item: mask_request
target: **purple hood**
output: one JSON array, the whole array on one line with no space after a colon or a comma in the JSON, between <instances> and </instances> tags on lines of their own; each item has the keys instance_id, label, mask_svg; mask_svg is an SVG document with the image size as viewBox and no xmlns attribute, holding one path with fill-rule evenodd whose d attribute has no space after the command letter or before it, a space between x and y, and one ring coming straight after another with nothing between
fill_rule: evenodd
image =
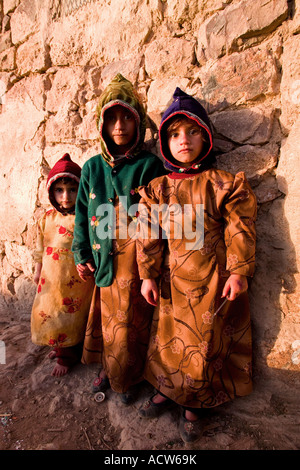
<instances>
[{"instance_id":1,"label":"purple hood","mask_svg":"<svg viewBox=\"0 0 300 470\"><path fill-rule=\"evenodd\" d=\"M201 171L211 153L213 146L213 139L211 125L207 114L204 108L196 99L182 91L181 89L177 87L173 96L173 101L167 110L163 114L159 130L159 137L161 153L165 161L165 168L170 171L177 173L197 173ZM203 128L207 134L207 138L202 151L197 160L191 167L185 169L180 166L180 163L175 160L170 153L168 145L167 130L169 120L175 116L182 114L191 119L195 120L199 126Z\"/></svg>"}]
</instances>

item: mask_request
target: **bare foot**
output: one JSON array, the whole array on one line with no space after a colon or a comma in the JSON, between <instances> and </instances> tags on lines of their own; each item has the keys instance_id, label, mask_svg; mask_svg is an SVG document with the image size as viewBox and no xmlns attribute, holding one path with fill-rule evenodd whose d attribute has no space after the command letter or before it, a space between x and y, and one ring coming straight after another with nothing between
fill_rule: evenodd
<instances>
[{"instance_id":1,"label":"bare foot","mask_svg":"<svg viewBox=\"0 0 300 470\"><path fill-rule=\"evenodd\" d=\"M102 379L106 379L107 377L107 375L104 369L102 369L102 371L100 373L99 377Z\"/></svg>"},{"instance_id":2,"label":"bare foot","mask_svg":"<svg viewBox=\"0 0 300 470\"><path fill-rule=\"evenodd\" d=\"M167 398L158 393L156 393L152 399L152 402L157 404L162 403L167 400Z\"/></svg>"},{"instance_id":3,"label":"bare foot","mask_svg":"<svg viewBox=\"0 0 300 470\"><path fill-rule=\"evenodd\" d=\"M53 376L60 377L67 374L69 367L67 366L62 365L57 363L52 371L51 375Z\"/></svg>"},{"instance_id":4,"label":"bare foot","mask_svg":"<svg viewBox=\"0 0 300 470\"><path fill-rule=\"evenodd\" d=\"M56 352L57 351L53 350L48 354L48 358L52 360L52 359L56 358Z\"/></svg>"},{"instance_id":5,"label":"bare foot","mask_svg":"<svg viewBox=\"0 0 300 470\"><path fill-rule=\"evenodd\" d=\"M194 413L188 410L185 411L185 416L188 421L196 421L198 420L198 416Z\"/></svg>"}]
</instances>

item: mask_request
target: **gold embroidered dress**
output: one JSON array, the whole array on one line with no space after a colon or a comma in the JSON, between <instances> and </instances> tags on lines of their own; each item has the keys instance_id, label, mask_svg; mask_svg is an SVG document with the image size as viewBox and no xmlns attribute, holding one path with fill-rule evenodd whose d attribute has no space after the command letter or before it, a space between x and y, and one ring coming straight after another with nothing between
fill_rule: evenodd
<instances>
[{"instance_id":1,"label":"gold embroidered dress","mask_svg":"<svg viewBox=\"0 0 300 470\"><path fill-rule=\"evenodd\" d=\"M109 378L111 387L116 392L123 393L127 391L130 386L138 383L143 380L143 373L146 353L148 344L153 308L145 301L140 291L141 283L138 272L136 260L136 247L135 240L130 237L125 239L119 237L119 223L116 227L116 238L112 241L113 275L111 285L104 287L95 286L85 335L82 362L88 364L97 362L102 364ZM119 206L116 197L115 205L117 222L119 220Z\"/></svg>"},{"instance_id":2,"label":"gold embroidered dress","mask_svg":"<svg viewBox=\"0 0 300 470\"><path fill-rule=\"evenodd\" d=\"M225 302L222 293L226 281L232 273L252 277L254 272L256 199L242 171L235 175L213 168L211 163L212 135L209 119L202 105L195 99L178 88L174 92L174 100L162 117L159 134L162 155L165 160L165 167L171 172L167 175L156 178L146 187L140 188L139 216L141 233L137 243L137 257L141 279L156 279L159 285L159 301L154 313L144 376L158 391L182 406L193 408L206 408L213 407L239 396L245 396L252 391L252 377L251 370L252 356L250 312L247 292L239 295L235 300ZM182 166L169 152L167 131L170 121L184 117L200 126L203 138L203 146L199 156L187 167ZM173 208L168 212L153 210L162 207ZM203 246L198 238L200 231L204 235Z\"/></svg>"},{"instance_id":3,"label":"gold embroidered dress","mask_svg":"<svg viewBox=\"0 0 300 470\"><path fill-rule=\"evenodd\" d=\"M179 404L191 407L212 407L238 396L246 395L252 390L251 369L252 358L250 317L247 292L233 301L228 301L214 317L224 300L220 297L230 272L253 276L255 243L254 224L256 209L255 198L242 172L234 176L217 170L209 170L200 174L183 179L172 179L167 176L155 179L148 187L141 189L140 214L146 207L150 214L152 204L177 204L183 202L188 205L204 204L204 244L200 249L190 250L185 247L192 241L186 238L176 239L170 223L171 232L168 240L146 239L138 240L138 265L141 279L159 278L160 300L154 314L144 376L155 388ZM196 214L191 225L196 228ZM166 261L166 246L169 254Z\"/></svg>"},{"instance_id":4,"label":"gold embroidered dress","mask_svg":"<svg viewBox=\"0 0 300 470\"><path fill-rule=\"evenodd\" d=\"M78 276L71 247L72 243L75 218L75 214L68 214L64 215L55 209L49 209L41 218L38 223L38 229L37 246L34 255L34 260L38 263L42 263L42 269L38 286L32 309L31 321L32 341L36 344L63 348L73 346L83 341L94 281L83 282Z\"/></svg>"}]
</instances>

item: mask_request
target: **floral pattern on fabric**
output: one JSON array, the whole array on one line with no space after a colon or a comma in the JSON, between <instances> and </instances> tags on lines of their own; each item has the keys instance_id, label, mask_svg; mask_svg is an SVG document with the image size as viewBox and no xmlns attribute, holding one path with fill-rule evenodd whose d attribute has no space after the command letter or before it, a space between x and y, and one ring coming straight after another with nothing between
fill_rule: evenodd
<instances>
[{"instance_id":1,"label":"floral pattern on fabric","mask_svg":"<svg viewBox=\"0 0 300 470\"><path fill-rule=\"evenodd\" d=\"M35 344L59 347L68 347L73 346L83 341L94 283L91 279L85 283L78 276L71 250L75 215L64 215L53 209L46 212L38 223L37 247L34 256L35 261L42 263L41 275L33 305L31 320L32 340Z\"/></svg>"},{"instance_id":2,"label":"floral pattern on fabric","mask_svg":"<svg viewBox=\"0 0 300 470\"><path fill-rule=\"evenodd\" d=\"M172 179L167 176L156 178L146 187L140 188L141 199L139 211L148 222L152 205L189 204L192 209L198 204L204 204L204 242L201 248L192 250L186 248L187 238L176 239L173 223L168 239L151 239L151 235L137 240L137 259L141 279L154 278L159 279L159 302L154 313L144 376L155 388L180 405L197 408L213 407L239 396L248 395L252 389L251 364L252 357L250 316L247 293L242 294L233 302L228 301L221 307L224 300L221 296L224 285L231 272L251 277L254 273L256 201L253 193L242 172L234 176L226 172L213 169L184 179ZM193 227L197 226L191 209Z\"/></svg>"},{"instance_id":3,"label":"floral pattern on fabric","mask_svg":"<svg viewBox=\"0 0 300 470\"><path fill-rule=\"evenodd\" d=\"M119 237L119 210L118 197L115 202L117 224L116 229L116 240L113 240L113 249L112 254L114 266L114 276L113 283L107 287L95 287L89 315L84 343L82 361L87 364L95 362L101 363L107 371L112 389L117 392L124 393L132 385L140 382L143 378L144 363L149 339L150 328L153 309L144 299L140 291L141 282L139 278L136 260L136 245L135 240L130 238L124 239Z\"/></svg>"}]
</instances>

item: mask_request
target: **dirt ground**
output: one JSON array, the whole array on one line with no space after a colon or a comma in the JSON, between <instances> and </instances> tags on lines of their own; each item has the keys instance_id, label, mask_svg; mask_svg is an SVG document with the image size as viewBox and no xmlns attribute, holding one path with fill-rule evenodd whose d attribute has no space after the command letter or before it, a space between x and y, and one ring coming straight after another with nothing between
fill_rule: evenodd
<instances>
[{"instance_id":1,"label":"dirt ground","mask_svg":"<svg viewBox=\"0 0 300 470\"><path fill-rule=\"evenodd\" d=\"M0 339L5 343L5 363L0 363L0 450L97 450L108 451L149 450L153 451L212 450L299 450L299 413L291 407L282 404L279 398L262 396L258 389L251 397L237 400L225 406L220 410L212 410L211 415L203 421L203 433L197 444L187 445L180 438L177 427L179 412L178 406L154 420L146 420L137 416L137 409L153 390L148 384L141 384L137 401L129 406L122 405L117 394L107 391L105 402L97 403L91 391L91 384L97 373L97 366L89 367L79 364L68 374L60 378L51 377L53 363L48 357L49 348L32 345L30 338L30 322L28 316L17 320L0 313Z\"/></svg>"}]
</instances>

